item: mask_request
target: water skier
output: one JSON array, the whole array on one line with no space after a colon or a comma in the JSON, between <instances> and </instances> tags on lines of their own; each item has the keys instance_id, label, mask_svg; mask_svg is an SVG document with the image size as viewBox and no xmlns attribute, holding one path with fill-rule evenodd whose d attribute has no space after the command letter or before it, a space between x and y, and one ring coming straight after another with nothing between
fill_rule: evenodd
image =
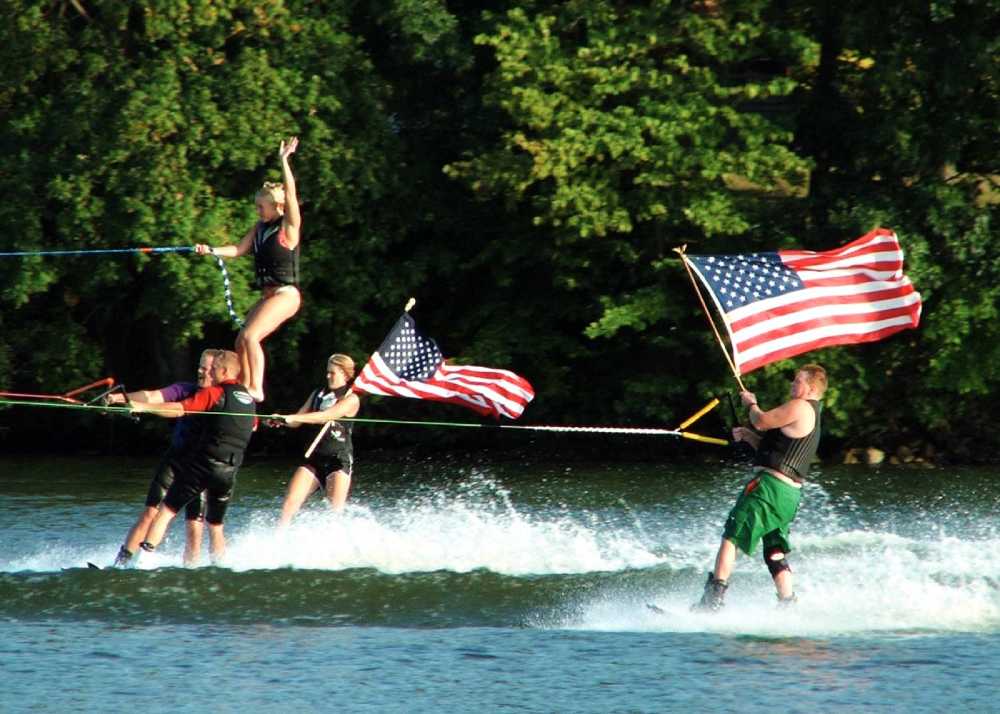
<instances>
[{"instance_id":1,"label":"water skier","mask_svg":"<svg viewBox=\"0 0 1000 714\"><path fill-rule=\"evenodd\" d=\"M178 419L173 431L170 445L155 470L147 495L144 508L129 532L114 561L114 567L126 567L143 541L158 509L179 468L179 461L183 456L185 444L193 430L195 417L189 415ZM105 401L110 404L123 404L128 401L152 404L162 404L166 402L179 402L191 396L199 389L214 385L212 367L216 356L221 350L207 349L202 352L198 365L196 382L177 382L156 390L140 390L124 395L120 393L109 394ZM186 536L184 556L184 564L188 566L196 565L199 559L203 533L205 497L202 493L186 505Z\"/></svg>"},{"instance_id":2,"label":"water skier","mask_svg":"<svg viewBox=\"0 0 1000 714\"><path fill-rule=\"evenodd\" d=\"M298 139L294 137L280 143L279 152L283 175L283 183L266 182L254 197L259 220L238 243L214 248L205 244L196 244L195 251L200 254L212 254L228 258L242 256L251 251L255 256L256 286L262 290L262 296L249 312L236 341L236 350L240 357L244 384L257 403L265 400L263 390L265 363L261 342L297 313L301 304L301 294L298 287L301 219L294 177L288 159L297 149Z\"/></svg>"},{"instance_id":3,"label":"water skier","mask_svg":"<svg viewBox=\"0 0 1000 714\"><path fill-rule=\"evenodd\" d=\"M796 515L801 497L801 486L816 453L820 438L821 400L827 388L827 376L823 367L808 363L797 371L790 387L790 399L774 409L762 411L753 392L743 391L740 398L749 409L750 428L738 426L733 429L734 440L747 442L755 448L755 475L745 487L727 518L713 573L709 574L702 598L694 607L699 610L716 611L722 607L737 549L751 556L759 542L763 541L763 556L774 582L780 604L788 604L795 600L791 571L786 556L790 552L789 527Z\"/></svg>"},{"instance_id":4,"label":"water skier","mask_svg":"<svg viewBox=\"0 0 1000 714\"><path fill-rule=\"evenodd\" d=\"M355 373L355 364L352 358L343 354L332 354L327 363L327 387L314 390L295 414L274 416L290 427L297 428L304 424L322 424L322 434L318 433L311 452L307 452L306 462L298 467L293 474L287 490L278 526L287 526L309 496L319 488L323 488L327 499L334 511L341 511L347 499L351 484L353 464L352 422L341 422L336 419L356 416L360 407L360 398L351 389Z\"/></svg>"},{"instance_id":5,"label":"water skier","mask_svg":"<svg viewBox=\"0 0 1000 714\"><path fill-rule=\"evenodd\" d=\"M204 490L207 498L205 517L209 530L211 554L214 562L220 560L225 551L224 518L232 496L236 476L255 427L255 402L244 386L237 382L241 373L239 356L234 352L220 351L212 366L214 385L202 389L183 401L153 405L141 402L133 404L134 411L149 412L168 418L176 418L199 412L197 427L175 479L169 488L140 547L152 552L162 540L170 523L180 509Z\"/></svg>"}]
</instances>

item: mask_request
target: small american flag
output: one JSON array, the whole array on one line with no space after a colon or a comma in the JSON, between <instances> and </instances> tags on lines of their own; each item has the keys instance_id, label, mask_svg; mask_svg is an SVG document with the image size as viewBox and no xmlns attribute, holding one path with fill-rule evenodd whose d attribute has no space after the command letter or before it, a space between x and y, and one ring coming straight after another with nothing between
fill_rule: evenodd
<instances>
[{"instance_id":1,"label":"small american flag","mask_svg":"<svg viewBox=\"0 0 1000 714\"><path fill-rule=\"evenodd\" d=\"M472 366L454 366L445 364L442 354L435 341L421 334L409 314L403 314L390 333L362 370L354 383L354 391L387 396L398 396L454 403L470 408L483 415L504 416L513 419L518 418L534 395L533 388L525 379L510 371Z\"/></svg>"},{"instance_id":2,"label":"small american flag","mask_svg":"<svg viewBox=\"0 0 1000 714\"><path fill-rule=\"evenodd\" d=\"M823 252L795 250L737 255L685 256L714 300L728 331L737 373L745 373L767 364L825 346L876 341L902 330L919 326L922 299L903 272L903 254L895 233L880 227L841 248Z\"/></svg>"}]
</instances>

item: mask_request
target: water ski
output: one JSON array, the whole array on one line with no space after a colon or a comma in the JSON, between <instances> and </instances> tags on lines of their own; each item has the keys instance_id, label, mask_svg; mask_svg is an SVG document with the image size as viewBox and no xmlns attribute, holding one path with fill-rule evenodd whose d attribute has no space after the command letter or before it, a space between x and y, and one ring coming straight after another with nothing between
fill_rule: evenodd
<instances>
[{"instance_id":1,"label":"water ski","mask_svg":"<svg viewBox=\"0 0 1000 714\"><path fill-rule=\"evenodd\" d=\"M100 571L101 567L91 562L87 562L87 567L90 569L96 569Z\"/></svg>"},{"instance_id":2,"label":"water ski","mask_svg":"<svg viewBox=\"0 0 1000 714\"><path fill-rule=\"evenodd\" d=\"M656 605L651 603L647 603L647 608L651 611L659 615L667 615L666 611Z\"/></svg>"}]
</instances>

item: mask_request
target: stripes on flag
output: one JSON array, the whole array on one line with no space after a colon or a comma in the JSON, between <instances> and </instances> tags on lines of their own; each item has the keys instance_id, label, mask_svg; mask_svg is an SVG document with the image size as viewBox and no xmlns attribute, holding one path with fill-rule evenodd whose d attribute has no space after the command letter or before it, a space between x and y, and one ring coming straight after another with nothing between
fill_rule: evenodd
<instances>
[{"instance_id":1,"label":"stripes on flag","mask_svg":"<svg viewBox=\"0 0 1000 714\"><path fill-rule=\"evenodd\" d=\"M841 248L823 252L796 250L741 255L685 256L712 297L726 325L737 370L741 374L782 359L826 346L876 341L919 324L922 300L903 271L903 254L895 233L880 227Z\"/></svg>"},{"instance_id":2,"label":"stripes on flag","mask_svg":"<svg viewBox=\"0 0 1000 714\"><path fill-rule=\"evenodd\" d=\"M417 332L414 321L408 314L404 314L380 347L361 371L354 383L355 391L387 396L397 396L459 404L484 415L504 416L513 419L519 418L535 393L526 379L510 371L466 365L446 365L435 342Z\"/></svg>"}]
</instances>

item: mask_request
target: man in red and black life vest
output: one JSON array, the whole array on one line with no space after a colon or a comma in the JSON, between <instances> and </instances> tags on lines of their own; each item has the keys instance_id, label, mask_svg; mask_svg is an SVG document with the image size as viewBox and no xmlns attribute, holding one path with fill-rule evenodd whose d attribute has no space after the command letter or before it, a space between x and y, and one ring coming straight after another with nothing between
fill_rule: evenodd
<instances>
[{"instance_id":1,"label":"man in red and black life vest","mask_svg":"<svg viewBox=\"0 0 1000 714\"><path fill-rule=\"evenodd\" d=\"M153 413L168 418L197 414L197 420L177 475L167 492L147 533L146 539L139 547L151 552L162 540L171 521L186 504L205 490L206 496L206 519L210 537L210 551L213 561L219 561L225 550L223 522L233 491L235 479L256 424L255 403L245 387L240 383L240 360L236 352L222 351L215 359L212 368L215 385L203 388L183 401L160 404L136 403L132 405L134 411Z\"/></svg>"},{"instance_id":2,"label":"man in red and black life vest","mask_svg":"<svg viewBox=\"0 0 1000 714\"><path fill-rule=\"evenodd\" d=\"M747 390L741 393L742 401L749 409L750 428L738 426L733 429L734 440L747 442L756 449L754 477L744 488L727 518L713 573L709 573L703 596L693 609L712 611L721 609L738 549L750 556L763 541L763 556L775 585L779 603L788 604L795 601L791 570L786 557L790 551L789 526L796 516L801 496L801 487L819 445L821 401L827 387L826 371L820 365L808 364L798 369L790 388L790 399L774 409L764 411L758 406L756 396Z\"/></svg>"},{"instance_id":3,"label":"man in red and black life vest","mask_svg":"<svg viewBox=\"0 0 1000 714\"><path fill-rule=\"evenodd\" d=\"M148 490L144 507L135 523L129 531L115 558L114 567L127 567L146 537L147 532L168 489L173 481L198 415L189 415L176 420L169 447L157 466ZM202 352L197 366L197 382L181 381L153 390L138 390L125 394L116 392L106 396L107 404L127 405L131 402L146 402L156 404L168 402L179 402L193 395L201 388L213 385L212 365L216 356L221 350L208 348ZM205 495L203 491L199 497L186 504L186 543L183 560L186 567L197 565L200 555L204 521Z\"/></svg>"}]
</instances>

